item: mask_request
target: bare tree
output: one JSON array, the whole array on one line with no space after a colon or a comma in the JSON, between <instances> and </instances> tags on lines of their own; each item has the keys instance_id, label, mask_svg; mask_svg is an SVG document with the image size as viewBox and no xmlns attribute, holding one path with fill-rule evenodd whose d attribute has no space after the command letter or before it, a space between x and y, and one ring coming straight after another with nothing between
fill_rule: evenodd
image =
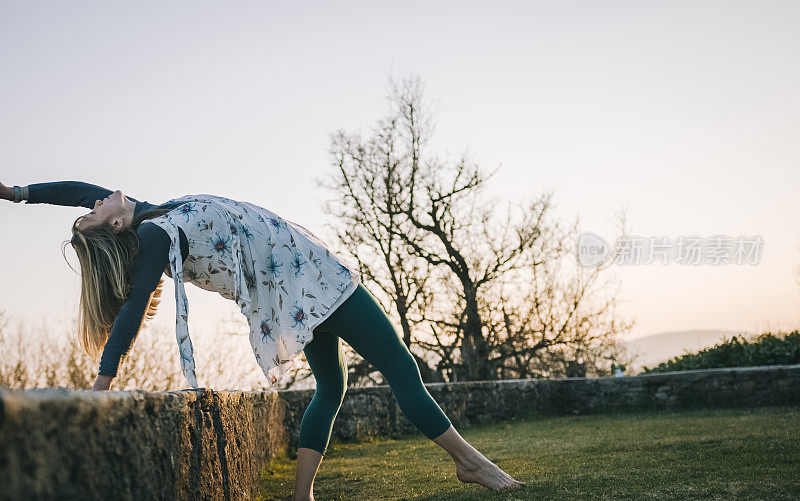
<instances>
[{"instance_id":1,"label":"bare tree","mask_svg":"<svg viewBox=\"0 0 800 501\"><path fill-rule=\"evenodd\" d=\"M407 175L408 158L416 156L425 138L419 136L409 137L405 134L416 130L401 129L402 123L396 116L391 116L375 125L370 138L366 139L340 131L332 135L330 152L337 172L330 180L319 179L319 184L341 194L342 198L328 201L325 208L326 212L337 215L339 225L334 228L340 241L350 255L357 256L360 271L365 281L378 288L391 301L380 304L388 314L397 313L404 342L410 349L413 345L411 318L427 308L431 301L432 264L410 252L408 247L398 235L408 231L408 222L397 214L398 197L402 195L401 188ZM376 383L383 382L371 367L357 356L350 365L352 379L356 381L368 380ZM439 373L429 367L427 362L412 351L418 363L423 380L430 382L443 380Z\"/></svg>"},{"instance_id":2,"label":"bare tree","mask_svg":"<svg viewBox=\"0 0 800 501\"><path fill-rule=\"evenodd\" d=\"M503 377L564 374L577 364L599 366L615 335L630 327L613 314L614 297L599 303L593 301L603 269L582 270L569 258L574 249L576 225L568 230L552 218L552 194L546 194L519 206L515 216L508 205L503 217L496 216L499 199L484 197L485 185L498 169L487 175L465 156L450 163L426 152L433 126L428 104L423 99L423 84L417 75L397 80L389 78L389 115L377 122L367 137L341 130L332 135L330 150L335 171L321 184L339 195L325 207L327 212L341 216L336 235L358 264L366 284L372 285L389 299L385 310L397 315L406 345L423 348L425 360L432 354L437 361L435 371L446 380L485 380ZM565 273L565 261L573 262L574 274Z\"/></svg>"}]
</instances>

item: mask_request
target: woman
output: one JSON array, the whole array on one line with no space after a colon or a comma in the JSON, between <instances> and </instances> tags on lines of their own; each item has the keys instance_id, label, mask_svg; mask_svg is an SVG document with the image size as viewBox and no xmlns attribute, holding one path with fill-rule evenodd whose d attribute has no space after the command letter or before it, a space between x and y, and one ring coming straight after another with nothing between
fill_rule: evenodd
<instances>
[{"instance_id":1,"label":"woman","mask_svg":"<svg viewBox=\"0 0 800 501\"><path fill-rule=\"evenodd\" d=\"M8 187L0 183L0 199L92 208L73 222L71 244L78 257L81 269L79 327L81 344L92 356L103 350L94 390L107 390L116 374L120 359L126 355L145 320L153 316L160 297L162 274L166 272L176 284L176 330L183 372L192 387L198 387L187 326L188 305L182 285L185 280L237 302L251 325L250 341L260 367L273 385L292 366L298 353L303 350L316 379L316 391L301 420L294 499L313 499L313 482L330 439L333 424L346 392L347 368L340 340L344 341L380 371L389 384L404 415L426 436L447 451L455 461L457 478L463 482L479 484L493 490L524 485L500 469L462 438L423 385L415 360L372 295L360 282L359 273L343 262L308 230L259 206L212 195L186 195L157 206L84 182L66 181Z\"/></svg>"}]
</instances>

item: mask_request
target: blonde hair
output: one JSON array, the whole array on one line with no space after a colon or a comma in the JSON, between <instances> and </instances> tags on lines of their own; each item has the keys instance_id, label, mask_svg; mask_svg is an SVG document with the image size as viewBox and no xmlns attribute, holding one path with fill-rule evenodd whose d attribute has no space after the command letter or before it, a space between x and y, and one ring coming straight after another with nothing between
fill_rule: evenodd
<instances>
[{"instance_id":1,"label":"blonde hair","mask_svg":"<svg viewBox=\"0 0 800 501\"><path fill-rule=\"evenodd\" d=\"M138 253L140 244L137 229L141 221L162 215L171 209L159 208L144 213L134 218L130 226L115 233L112 224L103 222L82 230L78 225L86 216L79 216L72 224L72 237L62 245L62 255L67 244L71 244L77 255L80 266L81 286L78 320L79 340L82 347L90 357L96 358L104 348L115 320L129 294L134 261ZM161 278L156 288L151 294L143 319L137 330L134 340L146 322L155 316L162 292L163 278Z\"/></svg>"}]
</instances>

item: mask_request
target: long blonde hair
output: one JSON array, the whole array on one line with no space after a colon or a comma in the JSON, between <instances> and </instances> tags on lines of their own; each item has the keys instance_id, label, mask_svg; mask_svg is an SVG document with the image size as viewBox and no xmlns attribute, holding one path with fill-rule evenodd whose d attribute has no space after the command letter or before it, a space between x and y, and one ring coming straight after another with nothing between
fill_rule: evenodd
<instances>
[{"instance_id":1,"label":"long blonde hair","mask_svg":"<svg viewBox=\"0 0 800 501\"><path fill-rule=\"evenodd\" d=\"M134 261L138 253L140 244L137 232L137 228L142 221L162 215L171 209L159 208L140 214L134 218L130 226L115 233L111 224L104 222L82 230L78 226L85 216L79 216L72 224L72 238L62 244L62 255L67 244L71 244L77 255L80 265L81 289L79 306L78 325L80 344L90 357L95 358L101 353L107 341L114 322L129 293ZM161 278L156 288L151 295L142 322L136 332L135 338L148 320L155 316L162 292L163 278Z\"/></svg>"}]
</instances>

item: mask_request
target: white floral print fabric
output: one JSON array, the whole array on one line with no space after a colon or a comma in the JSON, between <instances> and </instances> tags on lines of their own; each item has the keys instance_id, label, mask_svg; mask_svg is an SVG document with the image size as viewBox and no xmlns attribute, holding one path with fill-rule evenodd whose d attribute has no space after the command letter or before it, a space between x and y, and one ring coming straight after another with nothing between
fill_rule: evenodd
<instances>
[{"instance_id":1,"label":"white floral print fabric","mask_svg":"<svg viewBox=\"0 0 800 501\"><path fill-rule=\"evenodd\" d=\"M162 216L147 220L165 229L171 238L169 271L175 283L176 307L176 336L180 353L182 371L192 388L198 388L192 345L188 330L188 305L183 282L190 282L203 289L217 292L224 297L236 301L250 326L249 340L258 364L271 384L278 382L294 363L297 356L312 339L313 329L353 292L360 281L359 272L339 258L326 244L305 228L259 206L214 195L185 195L169 201L182 203ZM178 227L183 229L189 244L189 254L182 266Z\"/></svg>"}]
</instances>

